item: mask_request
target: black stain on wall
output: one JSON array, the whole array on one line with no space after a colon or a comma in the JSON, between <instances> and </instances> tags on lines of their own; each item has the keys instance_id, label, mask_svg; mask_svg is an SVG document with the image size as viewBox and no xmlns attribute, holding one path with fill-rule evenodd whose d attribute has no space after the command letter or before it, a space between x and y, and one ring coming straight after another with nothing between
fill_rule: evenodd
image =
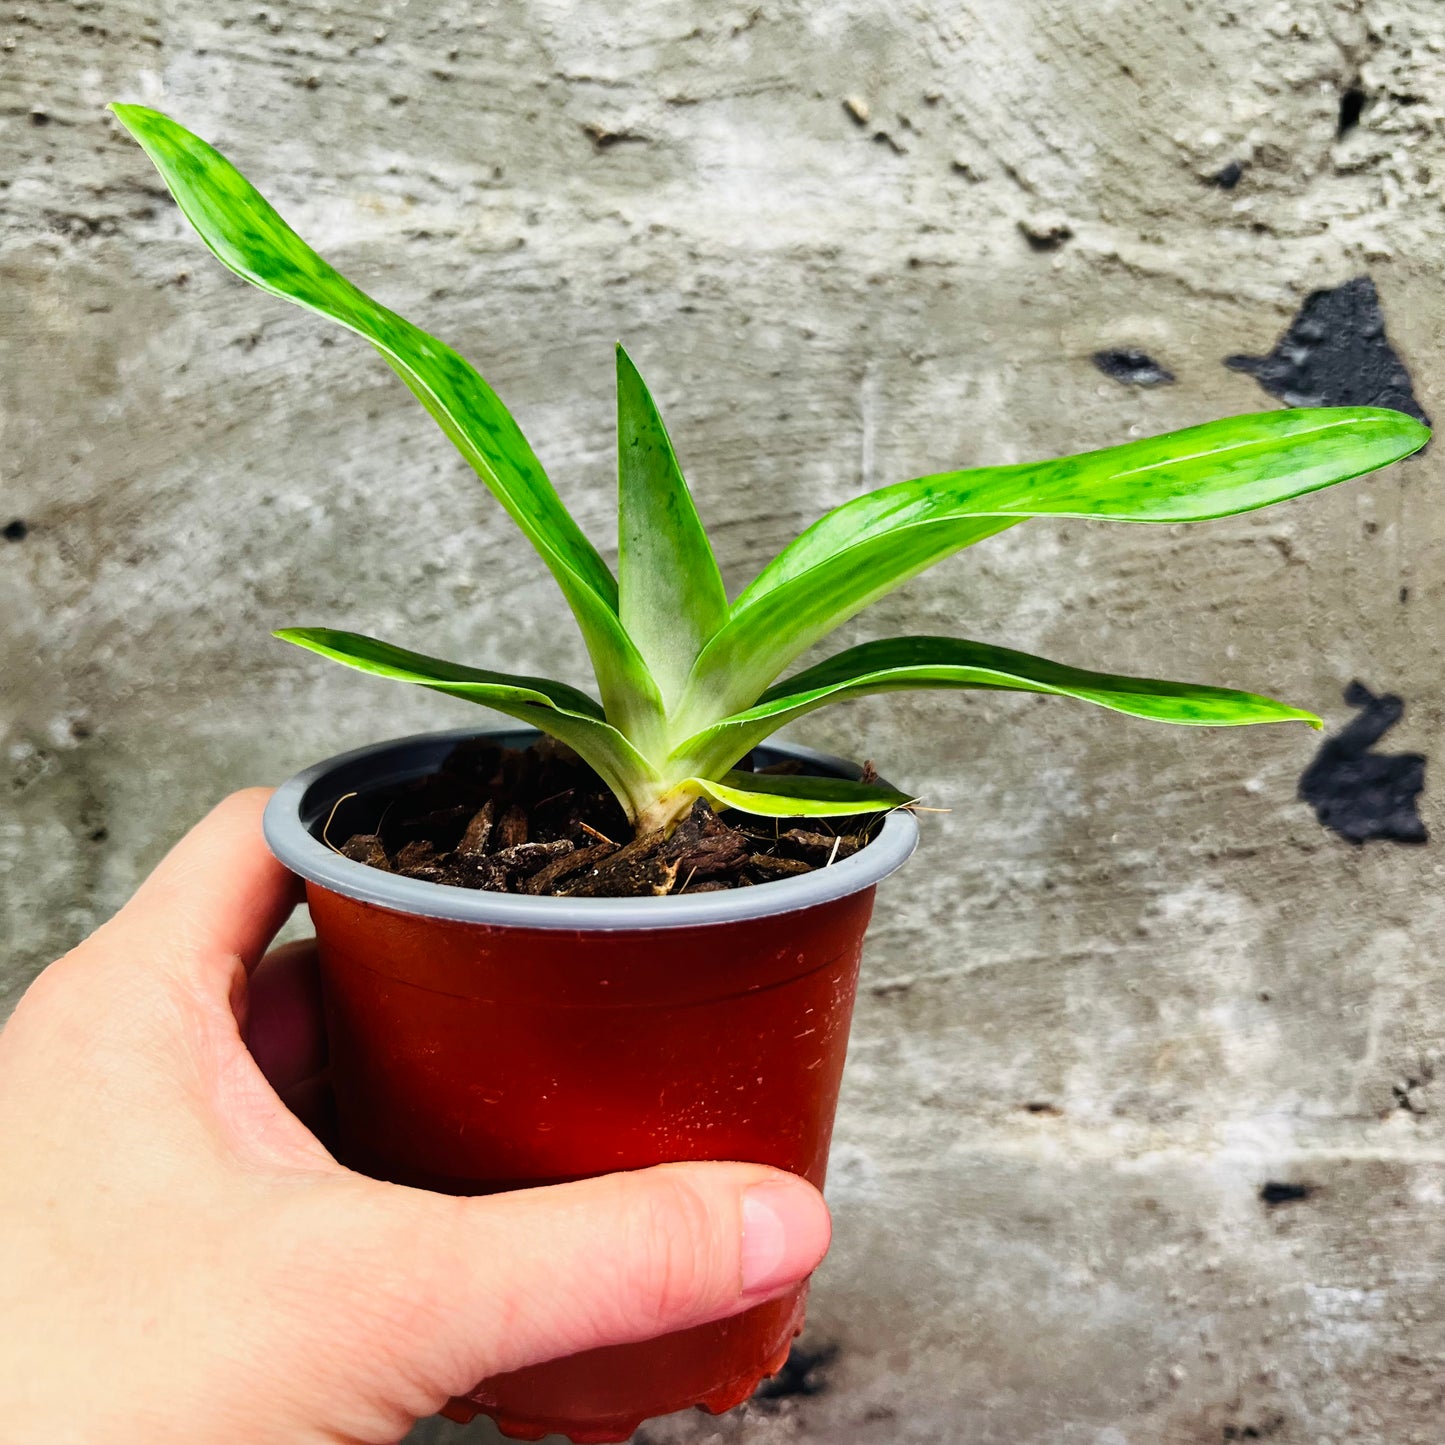
<instances>
[{"instance_id":1,"label":"black stain on wall","mask_svg":"<svg viewBox=\"0 0 1445 1445\"><path fill-rule=\"evenodd\" d=\"M827 1374L839 1355L839 1346L835 1343L824 1343L813 1348L801 1342L794 1345L784 1365L778 1374L762 1383L753 1398L762 1401L775 1401L791 1398L815 1396L825 1392L829 1385Z\"/></svg>"},{"instance_id":2,"label":"black stain on wall","mask_svg":"<svg viewBox=\"0 0 1445 1445\"><path fill-rule=\"evenodd\" d=\"M1429 419L1414 394L1409 373L1389 342L1376 288L1369 275L1360 275L1334 289L1312 292L1268 356L1232 355L1224 361L1229 369L1253 375L1265 390L1291 406L1379 406L1401 410L1429 425Z\"/></svg>"},{"instance_id":3,"label":"black stain on wall","mask_svg":"<svg viewBox=\"0 0 1445 1445\"><path fill-rule=\"evenodd\" d=\"M1275 1437L1286 1427L1287 1420L1283 1413L1278 1411L1270 1411L1258 1417L1252 1423L1235 1423L1227 1424L1222 1427L1220 1438L1224 1442L1267 1440Z\"/></svg>"},{"instance_id":4,"label":"black stain on wall","mask_svg":"<svg viewBox=\"0 0 1445 1445\"><path fill-rule=\"evenodd\" d=\"M1359 125L1367 100L1365 93L1356 82L1348 86L1341 93L1338 109L1336 132L1337 139L1342 139Z\"/></svg>"},{"instance_id":5,"label":"black stain on wall","mask_svg":"<svg viewBox=\"0 0 1445 1445\"><path fill-rule=\"evenodd\" d=\"M0 531L6 541L11 542L21 542L28 536L29 530L28 524L24 519L16 518L7 523Z\"/></svg>"},{"instance_id":6,"label":"black stain on wall","mask_svg":"<svg viewBox=\"0 0 1445 1445\"><path fill-rule=\"evenodd\" d=\"M1316 1187L1308 1184L1289 1183L1277 1181L1268 1181L1259 1189L1259 1198L1267 1207L1272 1208L1288 1203L1301 1202L1310 1198L1316 1191Z\"/></svg>"},{"instance_id":7,"label":"black stain on wall","mask_svg":"<svg viewBox=\"0 0 1445 1445\"><path fill-rule=\"evenodd\" d=\"M1149 386L1172 384L1176 380L1175 375L1138 347L1095 351L1092 356L1093 365L1105 375L1124 385Z\"/></svg>"},{"instance_id":8,"label":"black stain on wall","mask_svg":"<svg viewBox=\"0 0 1445 1445\"><path fill-rule=\"evenodd\" d=\"M1244 167L1238 160L1231 160L1211 176L1210 180L1213 185L1225 190L1232 190L1238 185L1244 174Z\"/></svg>"},{"instance_id":9,"label":"black stain on wall","mask_svg":"<svg viewBox=\"0 0 1445 1445\"><path fill-rule=\"evenodd\" d=\"M1298 798L1312 806L1320 823L1355 845L1375 838L1418 845L1428 841L1427 831L1417 812L1417 799L1424 786L1427 758L1418 753L1378 754L1370 750L1403 717L1404 703L1398 696L1387 694L1376 696L1357 680L1345 690L1344 701L1361 711L1339 734L1326 740L1299 781Z\"/></svg>"}]
</instances>

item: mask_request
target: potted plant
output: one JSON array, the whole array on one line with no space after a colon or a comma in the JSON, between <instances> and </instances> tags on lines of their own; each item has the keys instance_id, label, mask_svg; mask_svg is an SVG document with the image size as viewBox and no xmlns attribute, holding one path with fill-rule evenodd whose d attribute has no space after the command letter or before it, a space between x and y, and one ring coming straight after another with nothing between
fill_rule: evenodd
<instances>
[{"instance_id":1,"label":"potted plant","mask_svg":"<svg viewBox=\"0 0 1445 1445\"><path fill-rule=\"evenodd\" d=\"M1033 516L1200 521L1262 507L1373 470L1417 450L1429 432L1411 417L1378 408L1287 410L1233 418L1060 460L940 473L882 489L835 508L784 549L730 602L653 399L624 351L617 349L619 507L616 575L573 521L509 412L459 354L372 300L315 254L218 152L153 109L119 104L114 111L150 155L191 223L224 265L261 288L327 316L372 342L441 426L542 557L576 618L596 672L597 699L565 683L454 664L356 634L305 627L276 635L358 669L472 700L512 717L525 731L445 733L387 742L318 764L279 789L266 813L276 855L305 879L322 958L342 1159L384 1178L460 1192L487 1192L690 1158L740 1158L782 1166L822 1186L863 938L877 882L908 857L917 837L910 796L857 767L766 741L780 726L821 706L871 693L920 688L1010 689L1075 697L1130 716L1199 726L1319 719L1249 692L1090 672L957 637L907 637L865 643L778 680L800 656L871 602L943 558ZM623 1440L646 1417L696 1404L718 1411L736 1404L781 1363L804 1315L803 1288L730 1319L642 1344L590 1352L485 1382L451 1413L487 1412L519 1439L561 1430L575 1441Z\"/></svg>"}]
</instances>

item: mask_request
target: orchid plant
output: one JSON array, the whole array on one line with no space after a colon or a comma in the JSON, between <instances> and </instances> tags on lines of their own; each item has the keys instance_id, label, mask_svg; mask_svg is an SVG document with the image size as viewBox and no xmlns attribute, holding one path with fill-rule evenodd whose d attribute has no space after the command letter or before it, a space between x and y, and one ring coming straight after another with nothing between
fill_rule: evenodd
<instances>
[{"instance_id":1,"label":"orchid plant","mask_svg":"<svg viewBox=\"0 0 1445 1445\"><path fill-rule=\"evenodd\" d=\"M944 636L906 636L863 643L778 680L802 655L867 606L942 559L1032 517L1062 517L1169 523L1202 521L1253 510L1372 471L1418 450L1430 432L1407 414L1376 408L1291 409L1241 416L1061 459L936 473L859 496L829 512L781 550L731 602L661 417L631 359L617 347L618 532L615 574L572 518L519 427L485 380L458 353L366 295L312 250L233 166L211 146L154 109L117 103L112 109L153 160L190 223L222 264L257 287L321 314L370 341L426 408L537 551L574 614L595 671L598 699L565 683L448 662L355 633L323 628L284 628L276 636L365 672L418 685L488 706L562 740L591 765L619 799L639 833L670 827L702 796L715 805L768 816L821 816L887 810L910 800L888 787L831 778L762 775L733 769L751 749L785 724L815 709L874 693L929 688L1013 690L1073 697L1133 716L1180 724L1235 725L1298 720L1321 726L1310 712L1236 690L1087 671L985 643Z\"/></svg>"}]
</instances>

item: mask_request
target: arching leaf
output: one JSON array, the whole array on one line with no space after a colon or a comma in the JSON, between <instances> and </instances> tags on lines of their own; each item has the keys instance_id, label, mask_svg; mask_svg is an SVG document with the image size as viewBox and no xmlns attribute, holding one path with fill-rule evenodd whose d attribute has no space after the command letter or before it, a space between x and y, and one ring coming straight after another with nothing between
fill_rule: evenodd
<instances>
[{"instance_id":1,"label":"arching leaf","mask_svg":"<svg viewBox=\"0 0 1445 1445\"><path fill-rule=\"evenodd\" d=\"M366 295L309 247L235 167L209 144L157 111L142 106L116 104L112 109L149 155L189 221L221 264L257 287L326 317L370 341L423 404L540 554L557 581L583 632L609 716L632 735L647 736L660 720L661 702L649 673L617 616L617 586L605 563L570 516L514 419L479 373L454 350Z\"/></svg>"},{"instance_id":2,"label":"arching leaf","mask_svg":"<svg viewBox=\"0 0 1445 1445\"><path fill-rule=\"evenodd\" d=\"M1315 714L1254 694L1225 688L1087 671L988 644L946 637L916 636L870 642L847 650L771 688L755 706L712 725L680 744L674 756L676 768L708 773L724 769L785 724L820 707L876 693L925 689L1013 690L1067 696L1135 717L1195 726L1228 726L1295 721L1322 726Z\"/></svg>"},{"instance_id":3,"label":"arching leaf","mask_svg":"<svg viewBox=\"0 0 1445 1445\"><path fill-rule=\"evenodd\" d=\"M407 682L483 705L535 727L567 744L595 769L631 811L647 804L654 797L656 773L617 729L605 721L599 704L585 694L558 681L479 670L422 654L356 633L323 628L295 628L276 631L276 637L369 674Z\"/></svg>"},{"instance_id":4,"label":"arching leaf","mask_svg":"<svg viewBox=\"0 0 1445 1445\"><path fill-rule=\"evenodd\" d=\"M785 549L735 602L731 619L700 656L680 711L682 727L694 729L752 704L788 663L866 606L950 554L1027 517L1056 516L1147 522L1200 521L1263 507L1367 472L1412 453L1428 439L1429 430L1405 414L1374 407L1269 412L1233 418L1108 449L1045 462L939 474L884 489L836 508Z\"/></svg>"}]
</instances>

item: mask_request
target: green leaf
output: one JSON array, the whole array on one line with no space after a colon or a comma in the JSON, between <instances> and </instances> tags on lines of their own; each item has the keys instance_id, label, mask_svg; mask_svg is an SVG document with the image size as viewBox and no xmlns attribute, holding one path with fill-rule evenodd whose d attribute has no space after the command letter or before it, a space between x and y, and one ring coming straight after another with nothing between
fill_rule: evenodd
<instances>
[{"instance_id":1,"label":"green leaf","mask_svg":"<svg viewBox=\"0 0 1445 1445\"><path fill-rule=\"evenodd\" d=\"M679 790L706 797L712 804L762 816L783 817L837 816L891 810L917 801L909 795L884 786L833 778L763 775L734 770L720 780L699 777L689 778L679 785Z\"/></svg>"},{"instance_id":2,"label":"green leaf","mask_svg":"<svg viewBox=\"0 0 1445 1445\"><path fill-rule=\"evenodd\" d=\"M939 473L883 488L838 506L810 527L768 564L738 598L734 610L743 610L768 592L848 548L910 526L965 518L1010 526L1032 515L1141 521L1201 521L1253 510L1364 474L1417 451L1430 437L1429 429L1403 413L1380 408L1314 408L1246 414L1095 451L1040 462Z\"/></svg>"},{"instance_id":3,"label":"green leaf","mask_svg":"<svg viewBox=\"0 0 1445 1445\"><path fill-rule=\"evenodd\" d=\"M764 694L757 705L711 726L681 744L675 753L676 767L706 773L725 768L787 722L823 706L877 693L924 689L973 689L1023 691L1071 697L1138 718L1195 726L1230 726L1297 721L1323 726L1316 715L1255 694L1217 687L1087 671L1005 648L949 637L915 636L871 642L847 650L786 680Z\"/></svg>"},{"instance_id":4,"label":"green leaf","mask_svg":"<svg viewBox=\"0 0 1445 1445\"><path fill-rule=\"evenodd\" d=\"M609 716L631 734L646 736L661 716L661 701L645 665L617 617L617 586L608 568L567 511L516 422L483 378L455 351L369 297L310 248L222 154L163 114L143 106L118 104L110 107L151 158L190 223L220 262L256 287L327 317L370 341L427 409L540 554L576 615L597 674Z\"/></svg>"},{"instance_id":5,"label":"green leaf","mask_svg":"<svg viewBox=\"0 0 1445 1445\"><path fill-rule=\"evenodd\" d=\"M502 688L529 705L546 706L598 721L605 721L602 709L593 698L567 684L547 679L494 672L440 659L353 632L327 628L291 628L274 631L273 636L374 675L414 682L472 700L480 689Z\"/></svg>"},{"instance_id":6,"label":"green leaf","mask_svg":"<svg viewBox=\"0 0 1445 1445\"><path fill-rule=\"evenodd\" d=\"M617 345L619 553L618 562L619 610L622 624L647 663L665 701L675 700L704 646L728 620L729 606L719 570L655 403L626 351Z\"/></svg>"},{"instance_id":7,"label":"green leaf","mask_svg":"<svg viewBox=\"0 0 1445 1445\"><path fill-rule=\"evenodd\" d=\"M1263 507L1373 470L1416 451L1429 437L1428 429L1402 413L1372 407L1271 412L1232 418L1095 452L1043 462L938 474L884 489L836 508L788 546L734 603L731 620L700 656L679 713L678 729L693 730L750 705L789 662L870 603L952 553L1030 516L1055 516L1157 522L1200 521Z\"/></svg>"},{"instance_id":8,"label":"green leaf","mask_svg":"<svg viewBox=\"0 0 1445 1445\"><path fill-rule=\"evenodd\" d=\"M324 628L294 628L277 631L274 636L363 672L418 685L488 707L532 725L567 744L591 765L630 810L636 810L656 796L656 773L618 730L606 722L596 701L566 684L545 679L492 672L438 659L359 634Z\"/></svg>"}]
</instances>

